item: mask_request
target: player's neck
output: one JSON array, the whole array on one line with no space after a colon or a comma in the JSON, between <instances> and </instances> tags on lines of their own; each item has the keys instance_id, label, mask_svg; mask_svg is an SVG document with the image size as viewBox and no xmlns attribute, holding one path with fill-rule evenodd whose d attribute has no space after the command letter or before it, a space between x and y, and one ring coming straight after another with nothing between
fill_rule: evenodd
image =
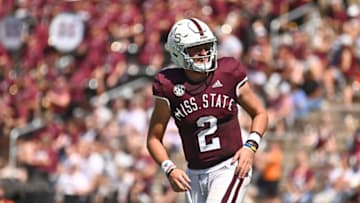
<instances>
[{"instance_id":1,"label":"player's neck","mask_svg":"<svg viewBox=\"0 0 360 203\"><path fill-rule=\"evenodd\" d=\"M209 73L203 73L189 70L185 70L185 74L189 81L190 79L191 83L198 83L203 81L207 78L208 74Z\"/></svg>"}]
</instances>

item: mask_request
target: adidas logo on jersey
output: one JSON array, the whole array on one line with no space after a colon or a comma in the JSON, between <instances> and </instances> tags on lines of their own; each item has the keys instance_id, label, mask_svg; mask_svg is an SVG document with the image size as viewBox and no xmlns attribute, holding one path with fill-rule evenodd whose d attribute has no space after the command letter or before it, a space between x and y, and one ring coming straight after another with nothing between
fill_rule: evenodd
<instances>
[{"instance_id":1,"label":"adidas logo on jersey","mask_svg":"<svg viewBox=\"0 0 360 203\"><path fill-rule=\"evenodd\" d=\"M223 85L219 80L215 80L217 81L212 85L212 88L218 88L223 87Z\"/></svg>"}]
</instances>

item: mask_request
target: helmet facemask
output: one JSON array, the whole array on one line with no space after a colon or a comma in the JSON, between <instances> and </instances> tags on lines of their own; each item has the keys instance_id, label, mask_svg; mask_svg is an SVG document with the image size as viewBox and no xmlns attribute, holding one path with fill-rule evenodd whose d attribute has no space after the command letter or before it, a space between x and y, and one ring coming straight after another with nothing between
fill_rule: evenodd
<instances>
[{"instance_id":1,"label":"helmet facemask","mask_svg":"<svg viewBox=\"0 0 360 203\"><path fill-rule=\"evenodd\" d=\"M185 68L195 71L200 72L210 72L216 69L216 59L217 53L216 44L215 42L211 42L191 47L185 48L184 53L185 51L185 55L184 57L187 66ZM190 50L193 49L196 54L195 55L191 54L189 50ZM199 52L203 52L207 54L199 54ZM196 47L201 47L201 49L198 48L198 51Z\"/></svg>"}]
</instances>

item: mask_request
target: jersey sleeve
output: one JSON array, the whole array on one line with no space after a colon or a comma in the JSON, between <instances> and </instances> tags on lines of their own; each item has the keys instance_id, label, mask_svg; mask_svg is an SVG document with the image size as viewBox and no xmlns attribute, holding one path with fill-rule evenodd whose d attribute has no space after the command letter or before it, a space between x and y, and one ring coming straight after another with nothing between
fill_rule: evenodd
<instances>
[{"instance_id":1,"label":"jersey sleeve","mask_svg":"<svg viewBox=\"0 0 360 203\"><path fill-rule=\"evenodd\" d=\"M221 69L225 71L224 78L225 76L224 81L229 85L235 89L235 92L237 92L236 90L246 83L247 79L247 74L245 66L238 60L232 57L225 57L227 58L222 58L220 61Z\"/></svg>"},{"instance_id":2,"label":"jersey sleeve","mask_svg":"<svg viewBox=\"0 0 360 203\"><path fill-rule=\"evenodd\" d=\"M237 77L236 84L236 89L240 88L241 86L245 84L248 79L247 76L247 74L245 66L237 60L234 59L234 68L233 72L235 76L236 79Z\"/></svg>"},{"instance_id":3,"label":"jersey sleeve","mask_svg":"<svg viewBox=\"0 0 360 203\"><path fill-rule=\"evenodd\" d=\"M166 101L169 106L170 104L169 99L167 95L164 86L165 88L164 79L163 80L164 76L162 73L162 72L159 72L154 78L152 85L152 89L154 98L162 99Z\"/></svg>"}]
</instances>

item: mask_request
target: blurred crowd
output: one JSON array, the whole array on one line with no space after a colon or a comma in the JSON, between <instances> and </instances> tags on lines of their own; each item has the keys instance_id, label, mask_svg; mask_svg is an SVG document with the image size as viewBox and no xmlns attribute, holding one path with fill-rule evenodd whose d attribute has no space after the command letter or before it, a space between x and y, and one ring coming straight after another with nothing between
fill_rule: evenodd
<instances>
[{"instance_id":1,"label":"blurred crowd","mask_svg":"<svg viewBox=\"0 0 360 203\"><path fill-rule=\"evenodd\" d=\"M148 203L153 202L176 203L184 198L171 190L165 177L146 151L145 144L149 113L152 109L151 77L158 71L171 63L163 47L169 29L176 20L186 17L198 17L210 25L217 36L220 56L232 56L241 60L248 68L249 81L268 108L270 119L270 128L261 150L257 153L253 182L245 202L324 203L360 203L360 110L358 106L360 93L360 0L251 0L186 0L182 1L154 0L0 0L0 22L10 16L20 20L26 28L20 47L9 49L4 38L0 38L0 140L8 140L12 129L25 127L35 120L42 120L43 126L18 138L17 145L16 168L7 165L6 144L2 146L0 181L0 198L19 203ZM55 17L64 13L76 14L84 25L83 39L74 49L65 51L51 44L50 25ZM171 119L165 137L165 142L173 160L183 164L182 151L175 124ZM105 102L94 99L139 78L144 76L150 80L126 95L112 98ZM239 120L245 134L249 128L249 119L241 114ZM315 114L332 105L340 106L342 110ZM300 9L310 5L308 9Z\"/></svg>"}]
</instances>

